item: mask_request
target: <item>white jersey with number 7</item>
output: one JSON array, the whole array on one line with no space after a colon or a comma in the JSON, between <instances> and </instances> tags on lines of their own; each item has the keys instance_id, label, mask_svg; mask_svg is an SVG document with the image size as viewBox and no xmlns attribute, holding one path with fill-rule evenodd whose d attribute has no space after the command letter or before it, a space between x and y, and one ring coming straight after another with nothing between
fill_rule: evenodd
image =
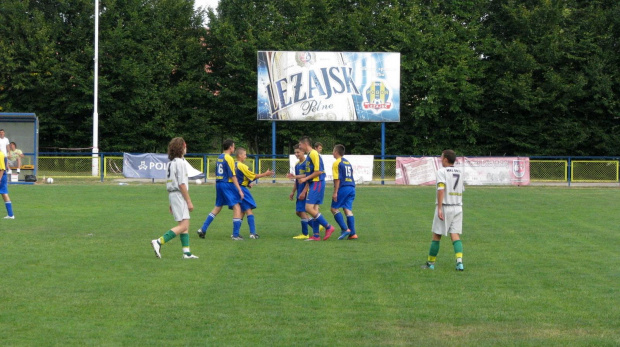
<instances>
[{"instance_id":1,"label":"white jersey with number 7","mask_svg":"<svg viewBox=\"0 0 620 347\"><path fill-rule=\"evenodd\" d=\"M436 177L437 190L444 190L443 201L443 205L454 206L462 206L462 196L464 189L463 180L464 182L464 176L461 169L451 166L449 167L443 167L437 170Z\"/></svg>"}]
</instances>

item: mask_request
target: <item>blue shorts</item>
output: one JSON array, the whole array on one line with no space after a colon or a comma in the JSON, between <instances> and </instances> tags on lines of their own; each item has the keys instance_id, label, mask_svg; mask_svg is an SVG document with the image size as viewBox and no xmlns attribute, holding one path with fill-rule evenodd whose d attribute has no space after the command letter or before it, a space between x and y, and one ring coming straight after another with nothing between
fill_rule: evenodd
<instances>
[{"instance_id":1,"label":"blue shorts","mask_svg":"<svg viewBox=\"0 0 620 347\"><path fill-rule=\"evenodd\" d=\"M215 206L219 207L225 205L231 208L235 205L240 203L241 199L238 191L235 186L232 182L217 182L216 185L216 199Z\"/></svg>"},{"instance_id":2,"label":"blue shorts","mask_svg":"<svg viewBox=\"0 0 620 347\"><path fill-rule=\"evenodd\" d=\"M319 205L323 203L324 194L325 190L325 181L311 181L310 184L307 195L306 204Z\"/></svg>"},{"instance_id":3,"label":"blue shorts","mask_svg":"<svg viewBox=\"0 0 620 347\"><path fill-rule=\"evenodd\" d=\"M344 186L339 188L337 197L338 201L332 201L331 208L338 209L343 208L352 211L353 206L353 202L356 194L354 186Z\"/></svg>"},{"instance_id":4,"label":"blue shorts","mask_svg":"<svg viewBox=\"0 0 620 347\"><path fill-rule=\"evenodd\" d=\"M306 200L301 200L297 199L296 202L296 212L306 212L305 206L306 204Z\"/></svg>"},{"instance_id":5,"label":"blue shorts","mask_svg":"<svg viewBox=\"0 0 620 347\"><path fill-rule=\"evenodd\" d=\"M241 186L241 188L244 194L244 197L240 204L241 208L241 211L246 211L250 209L256 209L257 207L249 188L245 187L246 186Z\"/></svg>"},{"instance_id":6,"label":"blue shorts","mask_svg":"<svg viewBox=\"0 0 620 347\"><path fill-rule=\"evenodd\" d=\"M2 175L2 179L0 181L0 194L8 194L8 175L6 171L5 170L3 177Z\"/></svg>"}]
</instances>

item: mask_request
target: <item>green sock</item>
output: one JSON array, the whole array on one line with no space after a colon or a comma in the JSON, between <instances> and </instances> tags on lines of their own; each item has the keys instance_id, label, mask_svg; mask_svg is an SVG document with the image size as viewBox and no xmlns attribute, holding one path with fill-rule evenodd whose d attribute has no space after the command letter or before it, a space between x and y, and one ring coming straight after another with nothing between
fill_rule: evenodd
<instances>
[{"instance_id":1,"label":"green sock","mask_svg":"<svg viewBox=\"0 0 620 347\"><path fill-rule=\"evenodd\" d=\"M463 248L461 240L457 240L453 242L453 244L454 250L457 261L460 260L462 261L463 253Z\"/></svg>"},{"instance_id":2,"label":"green sock","mask_svg":"<svg viewBox=\"0 0 620 347\"><path fill-rule=\"evenodd\" d=\"M189 234L187 233L183 233L179 235L181 241L182 247L189 247Z\"/></svg>"},{"instance_id":3,"label":"green sock","mask_svg":"<svg viewBox=\"0 0 620 347\"><path fill-rule=\"evenodd\" d=\"M429 262L434 262L439 251L440 246L440 242L438 241L433 240L430 247L428 259Z\"/></svg>"},{"instance_id":4,"label":"green sock","mask_svg":"<svg viewBox=\"0 0 620 347\"><path fill-rule=\"evenodd\" d=\"M170 241L171 240L176 237L176 235L172 230L168 230L159 240L160 244L163 244Z\"/></svg>"}]
</instances>

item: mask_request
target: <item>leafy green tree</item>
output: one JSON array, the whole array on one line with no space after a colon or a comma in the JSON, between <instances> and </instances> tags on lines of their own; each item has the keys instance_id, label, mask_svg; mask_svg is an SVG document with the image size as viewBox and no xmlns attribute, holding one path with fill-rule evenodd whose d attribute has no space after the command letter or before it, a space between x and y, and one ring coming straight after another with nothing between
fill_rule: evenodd
<instances>
[{"instance_id":1,"label":"leafy green tree","mask_svg":"<svg viewBox=\"0 0 620 347\"><path fill-rule=\"evenodd\" d=\"M595 1L591 2L571 1L562 2L550 1L510 1L501 3L491 2L485 21L485 28L494 39L485 49L485 59L489 67L485 91L486 105L481 115L483 145L489 153L500 154L539 155L609 155L617 152L618 138L617 119L619 112L617 100L618 52L618 36L613 37L613 30L617 30L617 2Z\"/></svg>"},{"instance_id":2,"label":"leafy green tree","mask_svg":"<svg viewBox=\"0 0 620 347\"><path fill-rule=\"evenodd\" d=\"M203 14L194 12L192 2L173 0L122 1L111 0L100 2L99 111L100 147L102 151L165 151L168 140L174 136L186 136L192 150L203 151L211 148L211 139L215 130L207 121L212 110L211 93L206 87L208 75L205 71L206 53L203 45L206 31L202 26ZM41 122L40 133L41 147L88 147L92 143L94 27L94 2L85 0L73 0L25 2L14 0L2 2L2 27L0 31L0 48L7 52L3 57L0 103L5 111L34 111L39 115Z\"/></svg>"}]
</instances>

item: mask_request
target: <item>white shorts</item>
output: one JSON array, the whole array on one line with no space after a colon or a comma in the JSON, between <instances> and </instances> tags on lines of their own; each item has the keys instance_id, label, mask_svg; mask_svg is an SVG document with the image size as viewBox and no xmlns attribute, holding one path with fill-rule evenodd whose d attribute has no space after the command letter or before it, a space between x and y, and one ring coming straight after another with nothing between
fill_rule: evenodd
<instances>
[{"instance_id":1,"label":"white shorts","mask_svg":"<svg viewBox=\"0 0 620 347\"><path fill-rule=\"evenodd\" d=\"M439 219L436 207L435 212L432 228L432 233L440 235L447 236L452 233L458 234L462 234L462 223L463 219L462 206L445 206L444 204L443 209L444 219L443 221Z\"/></svg>"},{"instance_id":2,"label":"white shorts","mask_svg":"<svg viewBox=\"0 0 620 347\"><path fill-rule=\"evenodd\" d=\"M175 191L173 192L169 192L169 200L172 213L175 221L179 222L186 219L189 220L190 218L188 206L180 191Z\"/></svg>"}]
</instances>

